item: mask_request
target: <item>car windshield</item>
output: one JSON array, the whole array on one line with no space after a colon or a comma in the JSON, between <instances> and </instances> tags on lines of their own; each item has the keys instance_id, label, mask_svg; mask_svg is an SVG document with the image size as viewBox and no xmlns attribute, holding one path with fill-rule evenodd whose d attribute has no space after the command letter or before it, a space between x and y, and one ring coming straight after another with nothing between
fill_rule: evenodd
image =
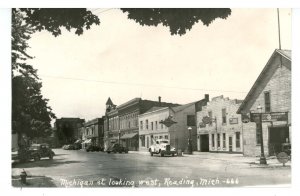
<instances>
[{"instance_id":1,"label":"car windshield","mask_svg":"<svg viewBox=\"0 0 300 196\"><path fill-rule=\"evenodd\" d=\"M28 149L33 150L38 150L39 148L39 146L30 146L30 148Z\"/></svg>"},{"instance_id":2,"label":"car windshield","mask_svg":"<svg viewBox=\"0 0 300 196\"><path fill-rule=\"evenodd\" d=\"M168 143L168 141L161 141L161 143Z\"/></svg>"}]
</instances>

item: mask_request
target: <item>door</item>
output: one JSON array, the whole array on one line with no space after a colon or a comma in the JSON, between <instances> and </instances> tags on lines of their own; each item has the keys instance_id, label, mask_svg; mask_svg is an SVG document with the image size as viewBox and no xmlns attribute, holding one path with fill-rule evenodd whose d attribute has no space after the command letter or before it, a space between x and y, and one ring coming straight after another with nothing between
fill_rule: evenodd
<instances>
[{"instance_id":1,"label":"door","mask_svg":"<svg viewBox=\"0 0 300 196\"><path fill-rule=\"evenodd\" d=\"M232 152L232 137L229 137L229 152Z\"/></svg>"},{"instance_id":2,"label":"door","mask_svg":"<svg viewBox=\"0 0 300 196\"><path fill-rule=\"evenodd\" d=\"M209 152L209 135L207 134L203 134L205 135L200 135L200 151L203 152Z\"/></svg>"},{"instance_id":3,"label":"door","mask_svg":"<svg viewBox=\"0 0 300 196\"><path fill-rule=\"evenodd\" d=\"M149 137L146 137L146 146L148 150L149 147Z\"/></svg>"}]
</instances>

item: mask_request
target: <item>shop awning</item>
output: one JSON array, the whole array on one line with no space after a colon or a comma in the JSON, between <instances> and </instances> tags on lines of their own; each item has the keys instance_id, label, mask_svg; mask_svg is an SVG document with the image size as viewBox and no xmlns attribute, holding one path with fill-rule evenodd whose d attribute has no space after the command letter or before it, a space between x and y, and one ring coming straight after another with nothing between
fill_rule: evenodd
<instances>
[{"instance_id":1,"label":"shop awning","mask_svg":"<svg viewBox=\"0 0 300 196\"><path fill-rule=\"evenodd\" d=\"M91 143L91 139L88 139L83 142L84 143Z\"/></svg>"},{"instance_id":2,"label":"shop awning","mask_svg":"<svg viewBox=\"0 0 300 196\"><path fill-rule=\"evenodd\" d=\"M121 139L130 139L136 136L138 133L130 133L126 134L125 133L122 137L121 135Z\"/></svg>"},{"instance_id":3,"label":"shop awning","mask_svg":"<svg viewBox=\"0 0 300 196\"><path fill-rule=\"evenodd\" d=\"M75 141L74 144L78 144L82 142L83 141L79 139Z\"/></svg>"}]
</instances>

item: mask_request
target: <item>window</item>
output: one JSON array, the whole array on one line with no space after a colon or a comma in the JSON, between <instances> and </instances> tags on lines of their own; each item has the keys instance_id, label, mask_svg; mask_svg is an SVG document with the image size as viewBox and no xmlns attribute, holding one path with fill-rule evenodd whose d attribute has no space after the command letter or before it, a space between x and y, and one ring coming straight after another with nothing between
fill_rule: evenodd
<instances>
[{"instance_id":1,"label":"window","mask_svg":"<svg viewBox=\"0 0 300 196\"><path fill-rule=\"evenodd\" d=\"M224 109L226 108L222 109L222 123L225 124L227 123L226 114L226 109Z\"/></svg>"},{"instance_id":2,"label":"window","mask_svg":"<svg viewBox=\"0 0 300 196\"><path fill-rule=\"evenodd\" d=\"M161 129L163 129L163 124L161 122Z\"/></svg>"},{"instance_id":3,"label":"window","mask_svg":"<svg viewBox=\"0 0 300 196\"><path fill-rule=\"evenodd\" d=\"M271 107L270 96L270 92L266 92L264 93L265 105L265 112L271 112Z\"/></svg>"},{"instance_id":4,"label":"window","mask_svg":"<svg viewBox=\"0 0 300 196\"><path fill-rule=\"evenodd\" d=\"M141 136L141 146L144 147L145 147L145 136L143 136L145 135Z\"/></svg>"},{"instance_id":5,"label":"window","mask_svg":"<svg viewBox=\"0 0 300 196\"><path fill-rule=\"evenodd\" d=\"M208 116L209 116L211 120L209 124L209 126L212 126L212 111L210 111L208 112Z\"/></svg>"},{"instance_id":6,"label":"window","mask_svg":"<svg viewBox=\"0 0 300 196\"><path fill-rule=\"evenodd\" d=\"M168 135L165 135L165 139L168 139Z\"/></svg>"},{"instance_id":7,"label":"window","mask_svg":"<svg viewBox=\"0 0 300 196\"><path fill-rule=\"evenodd\" d=\"M140 129L143 130L143 121L140 121Z\"/></svg>"},{"instance_id":8,"label":"window","mask_svg":"<svg viewBox=\"0 0 300 196\"><path fill-rule=\"evenodd\" d=\"M153 130L153 122L151 122L151 130Z\"/></svg>"},{"instance_id":9,"label":"window","mask_svg":"<svg viewBox=\"0 0 300 196\"><path fill-rule=\"evenodd\" d=\"M162 139L163 137L164 136L159 136L159 139Z\"/></svg>"},{"instance_id":10,"label":"window","mask_svg":"<svg viewBox=\"0 0 300 196\"><path fill-rule=\"evenodd\" d=\"M130 128L130 120L128 123L128 128Z\"/></svg>"},{"instance_id":11,"label":"window","mask_svg":"<svg viewBox=\"0 0 300 196\"><path fill-rule=\"evenodd\" d=\"M217 147L220 147L220 134L217 134Z\"/></svg>"},{"instance_id":12,"label":"window","mask_svg":"<svg viewBox=\"0 0 300 196\"><path fill-rule=\"evenodd\" d=\"M158 123L159 122L155 121L155 127L156 131L158 128Z\"/></svg>"},{"instance_id":13,"label":"window","mask_svg":"<svg viewBox=\"0 0 300 196\"><path fill-rule=\"evenodd\" d=\"M148 131L148 120L146 120L146 128Z\"/></svg>"},{"instance_id":14,"label":"window","mask_svg":"<svg viewBox=\"0 0 300 196\"><path fill-rule=\"evenodd\" d=\"M240 132L236 132L236 148L240 148Z\"/></svg>"},{"instance_id":15,"label":"window","mask_svg":"<svg viewBox=\"0 0 300 196\"><path fill-rule=\"evenodd\" d=\"M187 126L195 126L196 124L195 119L195 115L187 115Z\"/></svg>"},{"instance_id":16,"label":"window","mask_svg":"<svg viewBox=\"0 0 300 196\"><path fill-rule=\"evenodd\" d=\"M257 145L261 144L261 129L259 124L256 124L256 143Z\"/></svg>"},{"instance_id":17,"label":"window","mask_svg":"<svg viewBox=\"0 0 300 196\"><path fill-rule=\"evenodd\" d=\"M214 134L212 134L212 147L216 147L215 146Z\"/></svg>"},{"instance_id":18,"label":"window","mask_svg":"<svg viewBox=\"0 0 300 196\"><path fill-rule=\"evenodd\" d=\"M226 148L226 133L223 133L223 148Z\"/></svg>"}]
</instances>

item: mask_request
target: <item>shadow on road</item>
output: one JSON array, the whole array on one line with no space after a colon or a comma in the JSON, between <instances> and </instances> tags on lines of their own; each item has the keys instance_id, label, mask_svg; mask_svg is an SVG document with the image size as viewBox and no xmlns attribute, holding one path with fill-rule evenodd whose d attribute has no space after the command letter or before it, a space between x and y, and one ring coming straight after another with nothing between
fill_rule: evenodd
<instances>
[{"instance_id":1,"label":"shadow on road","mask_svg":"<svg viewBox=\"0 0 300 196\"><path fill-rule=\"evenodd\" d=\"M81 161L62 161L65 159L55 159L55 158L52 160L46 159L42 159L39 161L30 161L25 163L21 163L17 162L12 164L12 168L25 168L42 167L54 167L54 166L70 164L77 163L81 163Z\"/></svg>"}]
</instances>

